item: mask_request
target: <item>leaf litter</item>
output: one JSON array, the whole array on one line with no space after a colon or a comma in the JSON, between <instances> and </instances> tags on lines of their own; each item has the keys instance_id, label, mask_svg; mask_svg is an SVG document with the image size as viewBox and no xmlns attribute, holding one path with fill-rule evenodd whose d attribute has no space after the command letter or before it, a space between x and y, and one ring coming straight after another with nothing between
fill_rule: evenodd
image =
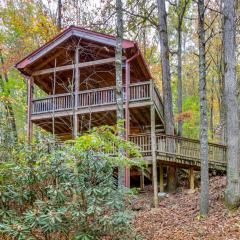
<instances>
[{"instance_id":1,"label":"leaf litter","mask_svg":"<svg viewBox=\"0 0 240 240\"><path fill-rule=\"evenodd\" d=\"M152 187L146 185L144 193L140 193L133 204L133 209L136 213L133 223L138 234L142 236L143 239L150 240L240 240L240 209L233 211L229 211L224 204L224 191L226 183L226 177L220 176L210 177L210 183L209 187L210 193L210 200L209 215L204 218L200 217L199 212L200 189L196 188L194 193L189 194L186 189L174 194L168 194L166 198L162 199L159 203L159 208L152 208L152 198L153 196Z\"/></svg>"}]
</instances>

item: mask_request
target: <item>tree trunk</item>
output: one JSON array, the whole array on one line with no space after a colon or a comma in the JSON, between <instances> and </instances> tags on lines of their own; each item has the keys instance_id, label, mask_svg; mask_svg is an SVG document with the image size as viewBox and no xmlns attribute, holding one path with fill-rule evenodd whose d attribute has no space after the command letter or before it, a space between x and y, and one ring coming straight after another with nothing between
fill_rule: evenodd
<instances>
[{"instance_id":1,"label":"tree trunk","mask_svg":"<svg viewBox=\"0 0 240 240\"><path fill-rule=\"evenodd\" d=\"M224 29L223 31L224 25L224 17L222 13L221 16L221 21L222 29L221 27L222 32L221 37L221 41L222 47L220 64L219 71L219 79L220 97L220 115L221 133L221 138L222 144L226 144L226 105L224 93L224 52ZM223 1L225 0L221 0L220 3L220 12L223 12Z\"/></svg>"},{"instance_id":2,"label":"tree trunk","mask_svg":"<svg viewBox=\"0 0 240 240\"><path fill-rule=\"evenodd\" d=\"M180 17L178 17L178 29L177 27L178 33L178 50L177 57L178 65L177 69L178 75L178 97L177 101L178 105L178 112L179 116L178 123L178 135L181 136L182 136L182 128L183 122L181 118L182 110L182 23Z\"/></svg>"},{"instance_id":3,"label":"tree trunk","mask_svg":"<svg viewBox=\"0 0 240 240\"><path fill-rule=\"evenodd\" d=\"M225 71L224 76L224 91L226 103L226 111L227 133L226 131L227 139L227 144L228 148L227 155L228 164L227 179L227 186L226 193L225 197L227 206L231 208L239 206L240 202L240 191L239 168L239 156L238 158L239 150L239 119L238 115L237 92L236 63L236 1L234 0L225 0L223 9L224 19L224 67Z\"/></svg>"},{"instance_id":4,"label":"tree trunk","mask_svg":"<svg viewBox=\"0 0 240 240\"><path fill-rule=\"evenodd\" d=\"M145 21L143 24L142 30L143 36L143 41L142 39L143 43L143 54L145 60L147 57L147 40L146 36L147 32L147 25ZM146 11L146 0L143 0L144 11L145 9Z\"/></svg>"},{"instance_id":5,"label":"tree trunk","mask_svg":"<svg viewBox=\"0 0 240 240\"><path fill-rule=\"evenodd\" d=\"M183 119L181 118L182 110L182 31L183 19L187 10L187 6L188 6L190 0L179 0L178 2L176 12L177 10L178 20L177 28L178 42L177 61L178 62L177 64L178 84L178 97L177 101L178 107L178 113L180 117L178 121L178 135L181 136L182 136L182 131Z\"/></svg>"},{"instance_id":6,"label":"tree trunk","mask_svg":"<svg viewBox=\"0 0 240 240\"><path fill-rule=\"evenodd\" d=\"M116 27L117 31L116 46L115 52L116 64L115 62L116 68L116 92L117 112L117 113L118 135L122 138L124 138L124 119L123 98L123 94L122 73L122 48L123 30L123 26L122 5L122 1L120 0L116 0L116 4L117 22L116 21L117 26ZM125 185L125 172L123 167L118 168L118 186L121 186L120 187ZM120 149L120 154L124 155L124 153L123 149Z\"/></svg>"},{"instance_id":7,"label":"tree trunk","mask_svg":"<svg viewBox=\"0 0 240 240\"><path fill-rule=\"evenodd\" d=\"M204 27L205 15L205 11L204 0L198 0L198 24L199 46L199 84L200 106L200 148L201 170L201 185L200 208L200 214L204 216L208 214L209 204L209 186L208 163L208 133L207 110L206 87L206 70L205 47L205 31Z\"/></svg>"},{"instance_id":8,"label":"tree trunk","mask_svg":"<svg viewBox=\"0 0 240 240\"><path fill-rule=\"evenodd\" d=\"M6 111L7 120L11 129L13 142L16 143L18 142L17 128L15 118L13 107L10 101L5 101L4 104ZM8 76L5 69L4 61L3 56L1 50L0 51L0 55L1 69L2 75L1 73L0 83L3 93L4 91L6 92L8 97L12 97L10 95L10 91L9 89L5 89L5 84L9 83L8 82Z\"/></svg>"},{"instance_id":9,"label":"tree trunk","mask_svg":"<svg viewBox=\"0 0 240 240\"><path fill-rule=\"evenodd\" d=\"M214 114L214 78L212 78L211 89L211 95L210 110L210 128L211 140L215 139L214 138L214 124L213 120Z\"/></svg>"},{"instance_id":10,"label":"tree trunk","mask_svg":"<svg viewBox=\"0 0 240 240\"><path fill-rule=\"evenodd\" d=\"M61 31L62 27L62 0L58 0L58 5L57 12L58 10L57 21L57 25L58 31Z\"/></svg>"},{"instance_id":11,"label":"tree trunk","mask_svg":"<svg viewBox=\"0 0 240 240\"><path fill-rule=\"evenodd\" d=\"M220 99L219 103L220 102L219 106L220 106L220 117L221 133L221 142L222 144L226 144L226 103L224 93L224 82L223 84L224 80L222 79L221 79L219 84L220 88L220 98L218 99ZM224 78L224 76L221 77Z\"/></svg>"},{"instance_id":12,"label":"tree trunk","mask_svg":"<svg viewBox=\"0 0 240 240\"><path fill-rule=\"evenodd\" d=\"M167 24L167 16L165 4L165 0L157 0L158 10L159 33L160 46L161 50L160 53L161 57L162 75L163 96L164 106L164 115L166 127L166 134L170 135L174 135L173 109L172 104L172 100L171 81L170 76L169 53L168 39ZM172 191L176 189L176 168L169 165L168 170L168 190Z\"/></svg>"}]
</instances>

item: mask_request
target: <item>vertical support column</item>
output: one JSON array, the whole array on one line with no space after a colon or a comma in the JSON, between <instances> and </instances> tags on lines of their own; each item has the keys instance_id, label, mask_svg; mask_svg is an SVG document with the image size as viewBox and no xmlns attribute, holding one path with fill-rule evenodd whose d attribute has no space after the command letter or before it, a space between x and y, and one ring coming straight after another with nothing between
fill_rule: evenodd
<instances>
[{"instance_id":1,"label":"vertical support column","mask_svg":"<svg viewBox=\"0 0 240 240\"><path fill-rule=\"evenodd\" d=\"M125 125L126 123L125 129L126 127L125 133L125 137L127 141L128 139L128 138L130 130L129 112L129 103L130 93L129 89L130 81L130 65L127 60L126 62L125 75Z\"/></svg>"},{"instance_id":2,"label":"vertical support column","mask_svg":"<svg viewBox=\"0 0 240 240\"><path fill-rule=\"evenodd\" d=\"M145 185L144 178L144 170L141 170L140 181L140 186L141 190L143 190Z\"/></svg>"},{"instance_id":3,"label":"vertical support column","mask_svg":"<svg viewBox=\"0 0 240 240\"><path fill-rule=\"evenodd\" d=\"M156 153L156 141L155 124L155 109L153 103L151 106L151 143L152 161L152 178L154 194L153 203L154 201L154 207L157 207L158 205L158 192L157 175L157 170Z\"/></svg>"},{"instance_id":4,"label":"vertical support column","mask_svg":"<svg viewBox=\"0 0 240 240\"><path fill-rule=\"evenodd\" d=\"M153 95L154 91L154 87L153 83L154 85L152 78L150 81L150 98L153 103L154 100Z\"/></svg>"},{"instance_id":5,"label":"vertical support column","mask_svg":"<svg viewBox=\"0 0 240 240\"><path fill-rule=\"evenodd\" d=\"M192 166L189 170L189 180L190 190L193 191L194 191L194 170Z\"/></svg>"},{"instance_id":6,"label":"vertical support column","mask_svg":"<svg viewBox=\"0 0 240 240\"><path fill-rule=\"evenodd\" d=\"M126 95L125 103L125 139L128 140L128 137L130 133L130 129L129 110L130 89L130 62L134 59L139 55L139 52L135 53L130 59L127 59L125 65L126 63L125 74L125 97ZM130 187L130 170L129 168L125 168L125 185L126 187Z\"/></svg>"},{"instance_id":7,"label":"vertical support column","mask_svg":"<svg viewBox=\"0 0 240 240\"><path fill-rule=\"evenodd\" d=\"M130 127L129 112L129 102L130 94L129 90L130 80L130 65L128 61L126 61L125 76L125 139L128 140L129 135L130 131ZM130 187L130 169L127 167L125 167L125 187Z\"/></svg>"},{"instance_id":8,"label":"vertical support column","mask_svg":"<svg viewBox=\"0 0 240 240\"><path fill-rule=\"evenodd\" d=\"M78 135L78 129L79 125L77 113L78 103L78 94L79 88L80 74L78 66L77 66L79 62L79 48L77 45L75 52L75 66L74 89L74 103L73 120L73 136L75 139Z\"/></svg>"},{"instance_id":9,"label":"vertical support column","mask_svg":"<svg viewBox=\"0 0 240 240\"><path fill-rule=\"evenodd\" d=\"M33 85L33 81L34 81L33 77L27 79L27 89L28 93L27 98L27 142L30 144L32 141L32 124L33 126L31 118L32 112L32 100L33 90L32 92Z\"/></svg>"},{"instance_id":10,"label":"vertical support column","mask_svg":"<svg viewBox=\"0 0 240 240\"><path fill-rule=\"evenodd\" d=\"M160 192L164 192L164 182L163 169L163 165L160 163L159 167L160 179L159 183L160 187Z\"/></svg>"},{"instance_id":11,"label":"vertical support column","mask_svg":"<svg viewBox=\"0 0 240 240\"><path fill-rule=\"evenodd\" d=\"M53 94L52 103L53 107L52 112L52 133L55 140L55 117L56 101L55 97L56 93L56 70L57 60L55 57L54 69L53 84L53 89L52 96Z\"/></svg>"}]
</instances>

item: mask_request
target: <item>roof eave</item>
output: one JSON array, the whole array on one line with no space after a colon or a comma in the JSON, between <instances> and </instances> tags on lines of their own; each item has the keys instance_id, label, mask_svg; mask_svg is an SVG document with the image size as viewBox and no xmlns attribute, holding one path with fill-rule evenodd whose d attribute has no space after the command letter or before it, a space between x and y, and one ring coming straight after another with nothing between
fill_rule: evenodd
<instances>
[{"instance_id":1,"label":"roof eave","mask_svg":"<svg viewBox=\"0 0 240 240\"><path fill-rule=\"evenodd\" d=\"M116 38L112 36L104 34L98 33L93 32L88 30L83 30L83 29L71 26L72 27L70 27L59 34L52 39L41 47L36 50L23 59L16 63L15 67L20 70L21 69L23 69L37 60L57 46L72 36L76 36L81 38L86 39L100 43L104 43L104 44L112 46L116 46ZM123 48L126 49L134 47L135 43L135 42L127 40L123 40L122 45Z\"/></svg>"}]
</instances>

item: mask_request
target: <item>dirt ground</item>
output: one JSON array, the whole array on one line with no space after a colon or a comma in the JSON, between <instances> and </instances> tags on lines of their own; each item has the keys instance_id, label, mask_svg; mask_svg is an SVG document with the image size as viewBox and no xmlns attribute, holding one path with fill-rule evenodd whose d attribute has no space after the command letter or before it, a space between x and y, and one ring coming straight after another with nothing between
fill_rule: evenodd
<instances>
[{"instance_id":1,"label":"dirt ground","mask_svg":"<svg viewBox=\"0 0 240 240\"><path fill-rule=\"evenodd\" d=\"M199 216L199 189L196 189L196 193L189 194L186 189L176 194L170 194L160 202L158 208L151 208L152 196L152 191L151 187L146 187L145 192L140 194L133 205L136 214L135 216L134 225L137 232L146 240L189 240L193 239L202 240L240 240L240 210L228 211L224 205L223 193L226 181L225 177L216 176L210 179L210 206L209 217L202 219Z\"/></svg>"}]
</instances>

